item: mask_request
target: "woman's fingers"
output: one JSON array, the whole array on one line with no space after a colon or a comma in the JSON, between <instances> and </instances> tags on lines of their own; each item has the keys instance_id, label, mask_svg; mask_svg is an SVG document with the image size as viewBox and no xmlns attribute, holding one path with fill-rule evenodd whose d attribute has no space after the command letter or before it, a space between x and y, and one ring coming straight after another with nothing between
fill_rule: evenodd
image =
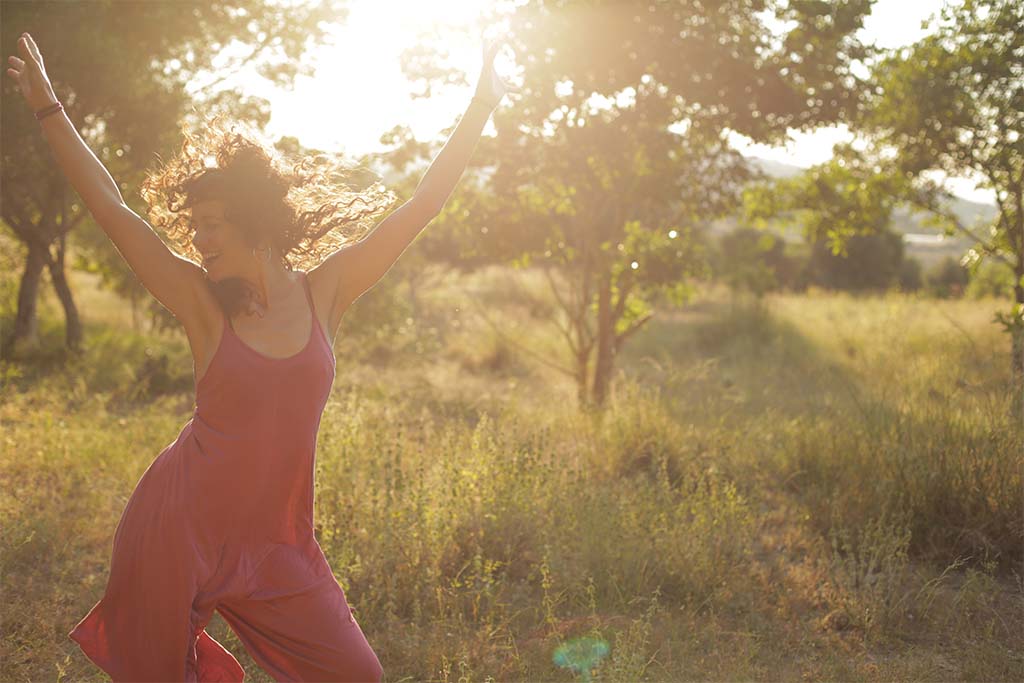
<instances>
[{"instance_id":1,"label":"woman's fingers","mask_svg":"<svg viewBox=\"0 0 1024 683\"><path fill-rule=\"evenodd\" d=\"M12 77L17 78L24 72L25 62L12 54L8 59L11 66L6 70Z\"/></svg>"},{"instance_id":2,"label":"woman's fingers","mask_svg":"<svg viewBox=\"0 0 1024 683\"><path fill-rule=\"evenodd\" d=\"M30 60L41 64L41 56L39 55L38 50L28 34L24 34L19 38L18 43L19 51L27 61Z\"/></svg>"},{"instance_id":3,"label":"woman's fingers","mask_svg":"<svg viewBox=\"0 0 1024 683\"><path fill-rule=\"evenodd\" d=\"M17 43L19 52L25 60L34 60L30 47L25 36L19 38Z\"/></svg>"},{"instance_id":4,"label":"woman's fingers","mask_svg":"<svg viewBox=\"0 0 1024 683\"><path fill-rule=\"evenodd\" d=\"M33 37L29 34L25 32L24 36L27 41L32 54L38 62L42 62L41 54L35 42Z\"/></svg>"}]
</instances>

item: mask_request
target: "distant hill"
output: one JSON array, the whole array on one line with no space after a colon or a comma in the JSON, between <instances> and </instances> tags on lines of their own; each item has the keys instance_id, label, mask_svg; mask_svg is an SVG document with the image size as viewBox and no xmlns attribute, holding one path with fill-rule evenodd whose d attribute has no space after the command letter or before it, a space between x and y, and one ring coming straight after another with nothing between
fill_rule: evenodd
<instances>
[{"instance_id":1,"label":"distant hill","mask_svg":"<svg viewBox=\"0 0 1024 683\"><path fill-rule=\"evenodd\" d=\"M801 174L805 169L797 166L753 156L745 157L749 163L770 176L777 178L786 178Z\"/></svg>"}]
</instances>

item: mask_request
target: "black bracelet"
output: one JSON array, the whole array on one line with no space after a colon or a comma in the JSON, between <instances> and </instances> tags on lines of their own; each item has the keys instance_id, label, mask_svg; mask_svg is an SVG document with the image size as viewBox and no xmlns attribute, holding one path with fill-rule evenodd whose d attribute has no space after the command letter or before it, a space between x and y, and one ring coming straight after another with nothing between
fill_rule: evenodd
<instances>
[{"instance_id":1,"label":"black bracelet","mask_svg":"<svg viewBox=\"0 0 1024 683\"><path fill-rule=\"evenodd\" d=\"M60 101L43 108L38 111L34 112L35 118L40 121L47 116L63 110L62 104Z\"/></svg>"}]
</instances>

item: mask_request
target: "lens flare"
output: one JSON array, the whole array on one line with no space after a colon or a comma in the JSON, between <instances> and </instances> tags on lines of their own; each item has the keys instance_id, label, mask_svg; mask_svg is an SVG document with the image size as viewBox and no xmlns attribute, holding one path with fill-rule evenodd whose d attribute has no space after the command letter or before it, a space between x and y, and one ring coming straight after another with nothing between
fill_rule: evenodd
<instances>
[{"instance_id":1,"label":"lens flare","mask_svg":"<svg viewBox=\"0 0 1024 683\"><path fill-rule=\"evenodd\" d=\"M564 643L557 647L553 655L554 664L562 668L569 668L574 672L580 674L583 680L589 682L591 678L592 671L609 652L609 646L605 640L591 637L582 637Z\"/></svg>"}]
</instances>

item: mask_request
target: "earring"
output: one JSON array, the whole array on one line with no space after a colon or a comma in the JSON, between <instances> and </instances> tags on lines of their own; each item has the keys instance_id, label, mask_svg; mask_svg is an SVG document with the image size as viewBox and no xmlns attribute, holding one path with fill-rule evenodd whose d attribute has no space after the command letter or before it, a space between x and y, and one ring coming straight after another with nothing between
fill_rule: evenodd
<instances>
[{"instance_id":1,"label":"earring","mask_svg":"<svg viewBox=\"0 0 1024 683\"><path fill-rule=\"evenodd\" d=\"M265 263L270 263L272 258L272 248L266 249L267 257L263 259ZM258 258L257 257L256 252L257 251L254 246L251 251L254 259Z\"/></svg>"}]
</instances>

